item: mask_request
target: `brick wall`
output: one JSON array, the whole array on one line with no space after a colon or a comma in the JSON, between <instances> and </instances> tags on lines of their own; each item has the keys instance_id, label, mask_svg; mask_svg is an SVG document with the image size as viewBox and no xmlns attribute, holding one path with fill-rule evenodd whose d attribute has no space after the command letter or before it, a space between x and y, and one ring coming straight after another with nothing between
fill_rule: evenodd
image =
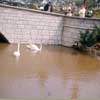
<instances>
[{"instance_id":1,"label":"brick wall","mask_svg":"<svg viewBox=\"0 0 100 100\"><path fill-rule=\"evenodd\" d=\"M84 31L84 30L88 29L92 30L95 25L99 26L100 28L100 19L86 18L72 17L65 17L64 20L64 25L62 37L62 45L67 46L72 46L74 42L74 41L78 40L80 35L79 34L80 31Z\"/></svg>"},{"instance_id":2,"label":"brick wall","mask_svg":"<svg viewBox=\"0 0 100 100\"><path fill-rule=\"evenodd\" d=\"M61 16L57 15L53 15L48 13L44 13L36 11L30 10L19 8L12 7L8 6L0 6L0 29L1 33L3 33L10 42L11 43L18 43L16 42L26 43L30 41L34 43L40 43L42 42L44 44L61 44L61 38L62 24L62 20L63 18Z\"/></svg>"},{"instance_id":3,"label":"brick wall","mask_svg":"<svg viewBox=\"0 0 100 100\"><path fill-rule=\"evenodd\" d=\"M26 43L31 42L39 44L41 43L46 44L61 44L65 46L72 46L73 42L79 38L79 31L82 30L89 29L87 28L92 29L94 25L95 24L99 26L100 26L100 19L81 18L77 17L69 17L62 15L53 13L37 11L33 10L31 10L23 8L14 7L2 5L0 5L0 32L8 39L10 43L18 43L16 42Z\"/></svg>"}]
</instances>

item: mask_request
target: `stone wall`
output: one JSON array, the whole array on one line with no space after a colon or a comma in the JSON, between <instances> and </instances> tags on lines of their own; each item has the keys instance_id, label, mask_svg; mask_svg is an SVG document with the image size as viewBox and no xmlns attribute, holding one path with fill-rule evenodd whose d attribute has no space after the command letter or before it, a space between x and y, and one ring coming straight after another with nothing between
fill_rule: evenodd
<instances>
[{"instance_id":1,"label":"stone wall","mask_svg":"<svg viewBox=\"0 0 100 100\"><path fill-rule=\"evenodd\" d=\"M23 8L7 6L5 5L0 5L0 32L8 39L10 43L16 43L20 42L22 43L26 43L30 42L40 44L40 43L47 44L58 44L66 46L72 46L73 42L79 38L79 31L82 30L89 29L87 28L92 29L95 24L99 26L100 26L100 19L85 18L73 17L68 17L63 15L52 13L40 11L31 10Z\"/></svg>"},{"instance_id":2,"label":"stone wall","mask_svg":"<svg viewBox=\"0 0 100 100\"><path fill-rule=\"evenodd\" d=\"M80 31L84 31L84 30L88 29L92 30L95 25L99 26L100 28L100 19L96 19L86 18L72 17L65 17L64 20L64 25L62 37L62 45L67 46L72 46L74 42L74 41L78 40L80 35L79 34Z\"/></svg>"},{"instance_id":3,"label":"stone wall","mask_svg":"<svg viewBox=\"0 0 100 100\"><path fill-rule=\"evenodd\" d=\"M1 5L0 8L0 32L6 36L6 37L9 41L11 43L18 43L16 42L26 43L30 41L34 43L40 43L42 42L44 44L61 44L62 23L62 19L63 19L61 16L47 13L40 12L38 11L30 10L22 8L19 8L7 6Z\"/></svg>"}]
</instances>

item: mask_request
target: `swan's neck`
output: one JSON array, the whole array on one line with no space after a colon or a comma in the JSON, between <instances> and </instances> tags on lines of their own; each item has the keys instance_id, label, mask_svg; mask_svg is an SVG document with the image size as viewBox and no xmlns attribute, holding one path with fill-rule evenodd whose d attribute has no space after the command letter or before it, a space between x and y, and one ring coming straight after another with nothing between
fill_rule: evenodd
<instances>
[{"instance_id":1,"label":"swan's neck","mask_svg":"<svg viewBox=\"0 0 100 100\"><path fill-rule=\"evenodd\" d=\"M40 46L40 51L42 48L42 43Z\"/></svg>"},{"instance_id":2,"label":"swan's neck","mask_svg":"<svg viewBox=\"0 0 100 100\"><path fill-rule=\"evenodd\" d=\"M19 53L20 51L20 43L18 43L17 50Z\"/></svg>"}]
</instances>

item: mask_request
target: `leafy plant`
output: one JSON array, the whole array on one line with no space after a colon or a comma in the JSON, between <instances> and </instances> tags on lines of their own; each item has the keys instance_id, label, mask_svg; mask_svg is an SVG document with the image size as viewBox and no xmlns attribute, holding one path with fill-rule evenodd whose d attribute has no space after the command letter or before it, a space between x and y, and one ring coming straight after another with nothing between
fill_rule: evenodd
<instances>
[{"instance_id":1,"label":"leafy plant","mask_svg":"<svg viewBox=\"0 0 100 100\"><path fill-rule=\"evenodd\" d=\"M94 33L95 35L96 33L97 42L99 42L100 44L100 28L96 26L95 26L93 31Z\"/></svg>"},{"instance_id":2,"label":"leafy plant","mask_svg":"<svg viewBox=\"0 0 100 100\"><path fill-rule=\"evenodd\" d=\"M96 34L93 33L93 30L92 32L89 30L85 30L85 32L80 31L80 37L79 41L82 47L86 48L89 47L93 46L97 41Z\"/></svg>"}]
</instances>

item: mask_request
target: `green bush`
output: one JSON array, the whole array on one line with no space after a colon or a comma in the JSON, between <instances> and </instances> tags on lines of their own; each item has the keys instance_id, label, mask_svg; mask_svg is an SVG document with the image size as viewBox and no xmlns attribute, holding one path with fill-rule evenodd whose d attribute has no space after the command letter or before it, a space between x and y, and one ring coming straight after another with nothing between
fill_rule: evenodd
<instances>
[{"instance_id":1,"label":"green bush","mask_svg":"<svg viewBox=\"0 0 100 100\"><path fill-rule=\"evenodd\" d=\"M86 51L87 49L87 48L91 47L97 43L100 43L100 27L96 26L92 29L94 30L90 30L88 29L84 31L80 31L80 36L79 40L74 42L73 47L74 48L75 48L82 51Z\"/></svg>"},{"instance_id":2,"label":"green bush","mask_svg":"<svg viewBox=\"0 0 100 100\"><path fill-rule=\"evenodd\" d=\"M95 26L94 30L94 34L96 34L97 42L99 42L100 44L100 28L96 26Z\"/></svg>"},{"instance_id":3,"label":"green bush","mask_svg":"<svg viewBox=\"0 0 100 100\"><path fill-rule=\"evenodd\" d=\"M96 34L93 33L93 31L87 30L85 30L85 32L80 31L80 37L79 41L82 47L84 47L84 48L93 46L97 41Z\"/></svg>"}]
</instances>

